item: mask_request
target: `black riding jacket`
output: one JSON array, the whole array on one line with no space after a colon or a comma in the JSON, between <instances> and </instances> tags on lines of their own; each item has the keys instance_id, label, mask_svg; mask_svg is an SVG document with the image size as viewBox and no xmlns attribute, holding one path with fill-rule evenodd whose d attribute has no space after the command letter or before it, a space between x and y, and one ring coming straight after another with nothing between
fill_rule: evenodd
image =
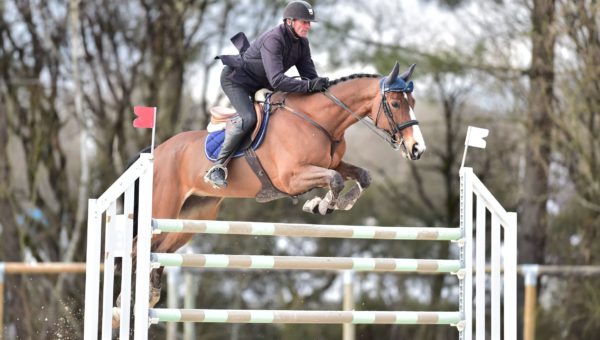
<instances>
[{"instance_id":1,"label":"black riding jacket","mask_svg":"<svg viewBox=\"0 0 600 340\"><path fill-rule=\"evenodd\" d=\"M308 81L289 77L285 75L286 71L295 65L300 76L306 79L312 79L318 77L311 55L308 39L296 37L284 23L264 33L250 45L244 34L240 32L230 39L240 51L240 55L223 55L216 57L222 60L223 64L233 67L235 71L229 76L230 80L242 86L252 94L262 88L279 91L290 92L309 92Z\"/></svg>"}]
</instances>

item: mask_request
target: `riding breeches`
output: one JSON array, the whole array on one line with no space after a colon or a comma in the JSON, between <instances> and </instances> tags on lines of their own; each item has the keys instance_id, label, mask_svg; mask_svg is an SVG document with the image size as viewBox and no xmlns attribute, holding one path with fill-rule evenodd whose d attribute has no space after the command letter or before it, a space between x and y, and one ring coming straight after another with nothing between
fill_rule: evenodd
<instances>
[{"instance_id":1,"label":"riding breeches","mask_svg":"<svg viewBox=\"0 0 600 340\"><path fill-rule=\"evenodd\" d=\"M221 87L242 120L242 129L245 135L252 132L256 124L257 119L253 103L251 98L252 94L249 94L246 89L227 78L235 70L229 66L224 66L220 77Z\"/></svg>"}]
</instances>

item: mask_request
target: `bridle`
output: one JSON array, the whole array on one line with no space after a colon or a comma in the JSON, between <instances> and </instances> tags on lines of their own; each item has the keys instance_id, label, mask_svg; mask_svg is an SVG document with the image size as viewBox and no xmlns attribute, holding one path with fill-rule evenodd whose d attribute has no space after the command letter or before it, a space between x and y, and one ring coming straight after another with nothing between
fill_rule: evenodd
<instances>
[{"instance_id":1,"label":"bridle","mask_svg":"<svg viewBox=\"0 0 600 340\"><path fill-rule=\"evenodd\" d=\"M381 100L376 117L373 124L376 126L382 109L388 121L389 126L392 127L390 131L385 130L388 134L393 145L404 145L404 139L402 133L403 130L414 125L418 125L419 123L416 119L411 119L401 123L396 123L387 99L387 93L391 92L412 93L414 86L412 81L406 82L402 80L397 80L392 84L386 84L385 78L380 80L380 86ZM401 139L399 142L397 139L397 134L399 134Z\"/></svg>"},{"instance_id":2,"label":"bridle","mask_svg":"<svg viewBox=\"0 0 600 340\"><path fill-rule=\"evenodd\" d=\"M322 93L329 98L333 102L341 108L351 114L358 121L362 122L378 136L390 144L393 149L397 150L402 146L406 151L406 147L402 131L407 128L419 124L417 120L413 119L400 123L396 122L390 107L386 95L390 92L395 92L412 93L414 86L412 81L406 82L401 79L397 79L391 84L386 84L386 76L380 80L380 87L381 99L377 114L372 123L365 120L359 115L353 111L345 104L331 93L328 89ZM391 130L386 130L377 126L378 119L382 111L387 119ZM396 139L398 134L400 135L400 140ZM383 130L387 135L381 133Z\"/></svg>"}]
</instances>

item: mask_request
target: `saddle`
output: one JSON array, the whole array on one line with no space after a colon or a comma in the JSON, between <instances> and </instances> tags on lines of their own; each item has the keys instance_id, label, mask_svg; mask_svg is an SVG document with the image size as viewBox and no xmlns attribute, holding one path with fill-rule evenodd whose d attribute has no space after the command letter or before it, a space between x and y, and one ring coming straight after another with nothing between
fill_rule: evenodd
<instances>
[{"instance_id":1,"label":"saddle","mask_svg":"<svg viewBox=\"0 0 600 340\"><path fill-rule=\"evenodd\" d=\"M257 123L252 133L242 141L235 153L230 158L236 158L244 155L244 151L248 148L254 150L258 148L262 142L265 134L270 114L270 105L268 99L270 96L270 91L266 90L261 90L256 94L254 103L257 119ZM207 128L209 134L206 139L205 148L205 155L209 160L214 161L218 158L218 155L225 137L225 131L228 120L237 114L235 110L231 108L221 107L217 106L210 109L211 114L211 118Z\"/></svg>"},{"instance_id":2,"label":"saddle","mask_svg":"<svg viewBox=\"0 0 600 340\"><path fill-rule=\"evenodd\" d=\"M223 130L225 129L227 121L237 114L236 110L232 108L217 106L210 108L211 118L206 130L210 133ZM254 130L250 137L250 141L252 141L257 137L264 119L264 107L268 97L273 93L266 89L262 89L257 91L254 97L254 105L257 118L257 122Z\"/></svg>"},{"instance_id":3,"label":"saddle","mask_svg":"<svg viewBox=\"0 0 600 340\"><path fill-rule=\"evenodd\" d=\"M251 135L242 142L237 151L233 154L232 158L244 156L246 160L260 181L262 186L261 190L256 196L257 202L265 202L284 197L290 197L290 195L282 192L275 188L259 160L254 150L260 146L265 136L269 118L271 113L270 98L273 92L266 89L262 89L257 91L254 97L254 105L257 119L257 123ZM224 131L226 127L227 121L237 114L236 110L230 108L217 106L210 109L211 117L210 121L207 127L209 134L206 139L205 148L205 154L208 159L212 161L216 160L220 149L224 139Z\"/></svg>"}]
</instances>

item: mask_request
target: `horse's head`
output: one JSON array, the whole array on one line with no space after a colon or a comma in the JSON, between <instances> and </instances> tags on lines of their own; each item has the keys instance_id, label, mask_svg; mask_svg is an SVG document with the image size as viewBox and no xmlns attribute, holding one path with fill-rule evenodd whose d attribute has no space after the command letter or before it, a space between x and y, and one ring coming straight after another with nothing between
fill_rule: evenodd
<instances>
[{"instance_id":1,"label":"horse's head","mask_svg":"<svg viewBox=\"0 0 600 340\"><path fill-rule=\"evenodd\" d=\"M374 101L371 116L376 126L390 134L392 146L396 149L402 149L404 155L411 160L418 160L426 149L426 145L414 112L415 101L412 95L413 87L413 82L409 80L416 65L411 65L404 74L399 75L399 65L397 62L388 76L380 79L380 101Z\"/></svg>"}]
</instances>

